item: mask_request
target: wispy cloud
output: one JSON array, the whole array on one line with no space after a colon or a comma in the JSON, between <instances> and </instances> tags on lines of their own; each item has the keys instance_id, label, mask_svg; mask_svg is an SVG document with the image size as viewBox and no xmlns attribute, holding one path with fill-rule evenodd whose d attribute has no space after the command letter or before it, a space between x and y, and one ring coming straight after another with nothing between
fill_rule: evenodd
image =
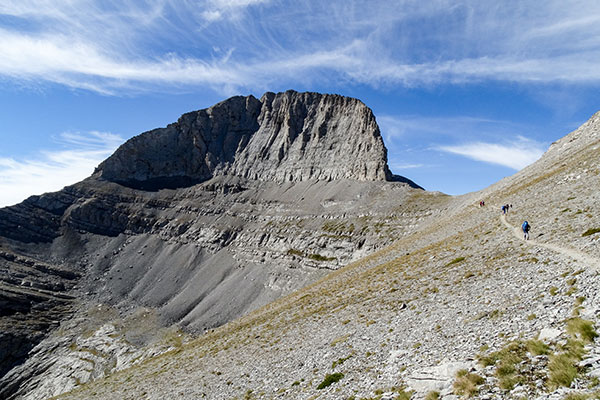
<instances>
[{"instance_id":1,"label":"wispy cloud","mask_svg":"<svg viewBox=\"0 0 600 400\"><path fill-rule=\"evenodd\" d=\"M423 168L426 164L418 163L408 163L396 162L392 162L389 167L395 171L411 169Z\"/></svg>"},{"instance_id":2,"label":"wispy cloud","mask_svg":"<svg viewBox=\"0 0 600 400\"><path fill-rule=\"evenodd\" d=\"M519 170L539 159L545 150L542 144L519 136L514 142L501 144L497 143L491 143L477 142L458 145L442 146L437 147L439 150L468 157L474 160L504 166L515 170Z\"/></svg>"},{"instance_id":3,"label":"wispy cloud","mask_svg":"<svg viewBox=\"0 0 600 400\"><path fill-rule=\"evenodd\" d=\"M214 0L211 2L207 2L207 8L200 14L208 21L217 21L227 17L232 18L239 18L239 12L247 7L263 3L267 3L271 0Z\"/></svg>"},{"instance_id":4,"label":"wispy cloud","mask_svg":"<svg viewBox=\"0 0 600 400\"><path fill-rule=\"evenodd\" d=\"M60 150L42 151L32 157L24 159L0 158L0 207L16 204L32 194L32 189L37 194L59 190L67 185L75 183L89 176L97 165L114 151L123 141L121 137L115 134L99 132L79 133L68 132L61 135L55 139L60 146Z\"/></svg>"},{"instance_id":5,"label":"wispy cloud","mask_svg":"<svg viewBox=\"0 0 600 400\"><path fill-rule=\"evenodd\" d=\"M417 137L421 142L425 143L435 137L463 137L471 135L484 136L491 134L505 133L509 131L522 130L526 128L513 122L484 117L463 115L446 117L407 115L383 115L376 118L386 142L391 142L407 140Z\"/></svg>"},{"instance_id":6,"label":"wispy cloud","mask_svg":"<svg viewBox=\"0 0 600 400\"><path fill-rule=\"evenodd\" d=\"M399 1L395 2L350 0L326 2L314 0L295 1L243 0L186 1L164 0L124 1L111 4L97 0L70 0L57 3L49 0L5 0L0 8L0 43L0 76L29 81L46 81L113 94L117 89L140 90L161 90L166 88L207 87L230 91L246 88L257 89L279 84L292 86L303 81L351 81L376 87L389 85L412 86L497 80L524 83L600 83L600 23L600 4L580 1L565 3L558 0L514 5L506 3L439 0L434 2Z\"/></svg>"}]
</instances>

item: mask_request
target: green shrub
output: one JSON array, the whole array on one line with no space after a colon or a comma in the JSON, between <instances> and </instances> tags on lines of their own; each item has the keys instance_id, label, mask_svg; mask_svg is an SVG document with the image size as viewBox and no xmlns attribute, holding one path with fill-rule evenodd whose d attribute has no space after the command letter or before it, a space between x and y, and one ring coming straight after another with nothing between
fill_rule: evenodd
<instances>
[{"instance_id":1,"label":"green shrub","mask_svg":"<svg viewBox=\"0 0 600 400\"><path fill-rule=\"evenodd\" d=\"M335 367L340 365L344 363L344 362L352 357L352 354L346 357L342 358L340 358L332 363L332 368L336 368Z\"/></svg>"},{"instance_id":2,"label":"green shrub","mask_svg":"<svg viewBox=\"0 0 600 400\"><path fill-rule=\"evenodd\" d=\"M410 400L412 396L413 392L414 391L406 391L402 389L398 389L397 391L398 395L394 397L394 400Z\"/></svg>"},{"instance_id":3,"label":"green shrub","mask_svg":"<svg viewBox=\"0 0 600 400\"><path fill-rule=\"evenodd\" d=\"M549 373L548 382L549 387L552 389L562 386L569 387L577 375L577 368L574 364L573 359L570 355L566 353L551 356L549 361L548 368Z\"/></svg>"},{"instance_id":4,"label":"green shrub","mask_svg":"<svg viewBox=\"0 0 600 400\"><path fill-rule=\"evenodd\" d=\"M550 349L548 345L546 345L543 341L533 339L526 342L526 346L528 351L534 356L542 355L546 355L549 354Z\"/></svg>"},{"instance_id":5,"label":"green shrub","mask_svg":"<svg viewBox=\"0 0 600 400\"><path fill-rule=\"evenodd\" d=\"M483 377L473 373L469 373L467 370L463 369L458 371L456 375L456 379L453 386L455 394L470 397L475 395L478 391L478 386L482 384L485 381Z\"/></svg>"},{"instance_id":6,"label":"green shrub","mask_svg":"<svg viewBox=\"0 0 600 400\"><path fill-rule=\"evenodd\" d=\"M576 360L582 360L585 353L584 344L582 341L571 338L568 338L566 344L560 347L561 350L572 358Z\"/></svg>"},{"instance_id":7,"label":"green shrub","mask_svg":"<svg viewBox=\"0 0 600 400\"><path fill-rule=\"evenodd\" d=\"M600 232L600 228L590 228L582 234L582 237L591 236L589 235L595 234Z\"/></svg>"},{"instance_id":8,"label":"green shrub","mask_svg":"<svg viewBox=\"0 0 600 400\"><path fill-rule=\"evenodd\" d=\"M573 318L567 322L567 333L586 342L593 342L598 335L593 326L593 322L581 319L582 318Z\"/></svg>"},{"instance_id":9,"label":"green shrub","mask_svg":"<svg viewBox=\"0 0 600 400\"><path fill-rule=\"evenodd\" d=\"M465 260L465 257L458 257L449 262L446 266L447 267L451 265L456 264Z\"/></svg>"},{"instance_id":10,"label":"green shrub","mask_svg":"<svg viewBox=\"0 0 600 400\"><path fill-rule=\"evenodd\" d=\"M570 393L566 395L563 400L587 400L591 398L591 395L583 393Z\"/></svg>"},{"instance_id":11,"label":"green shrub","mask_svg":"<svg viewBox=\"0 0 600 400\"><path fill-rule=\"evenodd\" d=\"M321 254L310 254L308 257L313 260L318 261L332 261L336 259L335 257L328 257L320 255Z\"/></svg>"},{"instance_id":12,"label":"green shrub","mask_svg":"<svg viewBox=\"0 0 600 400\"><path fill-rule=\"evenodd\" d=\"M520 375L517 367L525 358L525 354L528 349L524 343L520 342L512 342L502 349L485 356L479 356L479 362L484 366L491 366L496 365L496 376L499 380L499 387L505 390L511 390L517 383L521 383L523 379Z\"/></svg>"},{"instance_id":13,"label":"green shrub","mask_svg":"<svg viewBox=\"0 0 600 400\"><path fill-rule=\"evenodd\" d=\"M332 374L327 374L324 379L317 387L318 390L324 389L332 384L337 382L343 378L345 374L339 373L334 373Z\"/></svg>"},{"instance_id":14,"label":"green shrub","mask_svg":"<svg viewBox=\"0 0 600 400\"><path fill-rule=\"evenodd\" d=\"M426 395L425 400L438 400L440 397L440 392L436 391L431 391Z\"/></svg>"}]
</instances>

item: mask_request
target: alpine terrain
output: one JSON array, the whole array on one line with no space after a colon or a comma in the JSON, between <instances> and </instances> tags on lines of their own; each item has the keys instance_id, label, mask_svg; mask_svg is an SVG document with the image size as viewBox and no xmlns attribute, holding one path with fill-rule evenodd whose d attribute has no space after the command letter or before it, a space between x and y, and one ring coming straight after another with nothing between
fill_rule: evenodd
<instances>
[{"instance_id":1,"label":"alpine terrain","mask_svg":"<svg viewBox=\"0 0 600 400\"><path fill-rule=\"evenodd\" d=\"M426 193L412 182L389 172L385 147L371 110L358 100L339 96L290 92L231 98L208 109L185 114L176 123L133 137L101 164L90 178L56 193L31 197L19 205L0 209L0 337L0 398L45 399L168 350L188 335L197 336L317 280L333 270L374 251L415 230L438 211L422 199L441 196Z\"/></svg>"},{"instance_id":2,"label":"alpine terrain","mask_svg":"<svg viewBox=\"0 0 600 400\"><path fill-rule=\"evenodd\" d=\"M389 173L385 148L372 112L358 100L338 96L290 92L232 98L205 110L183 115L177 123L132 138L101 164L90 178L56 193L35 196L14 207L0 209L1 314L0 397L31 399L165 399L456 399L466 397L486 399L586 399L600 396L600 350L596 331L600 310L600 198L600 113L550 147L539 161L482 191L457 197L428 192L409 180ZM530 240L524 240L519 229L525 219L531 224ZM512 205L504 216L500 206Z\"/></svg>"}]
</instances>

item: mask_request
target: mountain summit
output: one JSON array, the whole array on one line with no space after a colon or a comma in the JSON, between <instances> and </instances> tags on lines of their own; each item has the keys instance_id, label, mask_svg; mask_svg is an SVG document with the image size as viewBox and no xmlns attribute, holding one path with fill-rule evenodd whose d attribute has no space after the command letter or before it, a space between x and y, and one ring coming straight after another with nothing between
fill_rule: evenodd
<instances>
[{"instance_id":1,"label":"mountain summit","mask_svg":"<svg viewBox=\"0 0 600 400\"><path fill-rule=\"evenodd\" d=\"M203 110L185 114L174 124L142 134L129 140L99 166L95 174L107 180L135 188L154 190L158 189L190 186L220 175L236 176L253 180L283 182L297 182L309 180L330 180L350 179L364 181L377 181L392 180L392 175L387 165L387 154L376 122L371 110L358 100L342 96L289 91L282 93L266 93L261 98L236 96Z\"/></svg>"}]
</instances>

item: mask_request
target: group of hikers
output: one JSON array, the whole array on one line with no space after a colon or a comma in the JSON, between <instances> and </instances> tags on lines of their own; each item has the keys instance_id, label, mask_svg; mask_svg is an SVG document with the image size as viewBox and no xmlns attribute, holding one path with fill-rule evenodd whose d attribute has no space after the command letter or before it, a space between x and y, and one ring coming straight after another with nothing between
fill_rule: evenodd
<instances>
[{"instance_id":1,"label":"group of hikers","mask_svg":"<svg viewBox=\"0 0 600 400\"><path fill-rule=\"evenodd\" d=\"M529 225L528 221L524 221L521 226L521 230L522 230L524 236L524 240L529 240L529 232L531 228L530 223ZM501 208L503 215L506 215L513 206L512 204L506 204L501 206ZM485 202L483 200L479 202L479 207L483 207L485 206Z\"/></svg>"}]
</instances>

